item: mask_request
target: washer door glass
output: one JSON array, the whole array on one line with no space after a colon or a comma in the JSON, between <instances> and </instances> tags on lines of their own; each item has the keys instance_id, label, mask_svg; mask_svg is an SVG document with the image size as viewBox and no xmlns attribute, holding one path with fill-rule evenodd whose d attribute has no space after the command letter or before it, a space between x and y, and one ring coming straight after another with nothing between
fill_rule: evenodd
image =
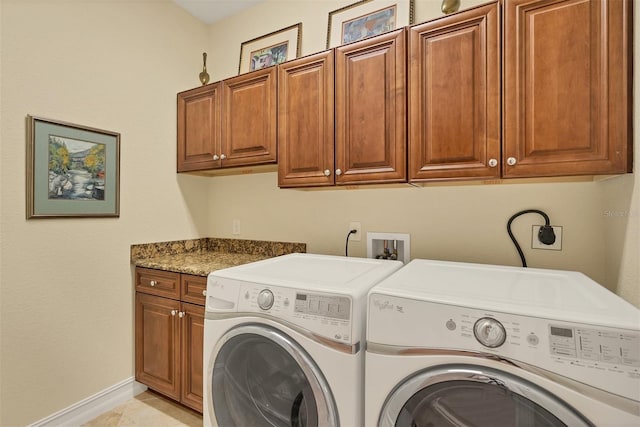
<instances>
[{"instance_id":1,"label":"washer door glass","mask_svg":"<svg viewBox=\"0 0 640 427\"><path fill-rule=\"evenodd\" d=\"M505 372L479 366L450 366L424 371L399 385L387 401L381 415L380 426L413 427L483 427L508 426L529 427L592 426L587 420L563 402L548 392L523 379Z\"/></svg>"},{"instance_id":2,"label":"washer door glass","mask_svg":"<svg viewBox=\"0 0 640 427\"><path fill-rule=\"evenodd\" d=\"M223 338L214 363L212 378L212 395L214 412L218 425L228 427L262 426L313 427L321 425L337 425L337 412L328 386L322 374L313 361L299 345L288 336L277 330L259 325L246 325L234 329Z\"/></svg>"}]
</instances>

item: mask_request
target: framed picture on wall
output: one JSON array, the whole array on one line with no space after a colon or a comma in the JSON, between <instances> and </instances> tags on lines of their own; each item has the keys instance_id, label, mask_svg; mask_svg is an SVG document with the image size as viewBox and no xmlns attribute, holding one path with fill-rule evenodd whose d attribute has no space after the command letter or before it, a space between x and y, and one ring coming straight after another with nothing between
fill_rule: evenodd
<instances>
[{"instance_id":1,"label":"framed picture on wall","mask_svg":"<svg viewBox=\"0 0 640 427\"><path fill-rule=\"evenodd\" d=\"M257 70L281 63L296 58L300 55L301 43L302 23L299 23L253 39L242 43L241 46L239 66L239 74Z\"/></svg>"},{"instance_id":2,"label":"framed picture on wall","mask_svg":"<svg viewBox=\"0 0 640 427\"><path fill-rule=\"evenodd\" d=\"M27 120L27 219L36 218L71 217L119 217L119 171L120 133L28 115Z\"/></svg>"},{"instance_id":3,"label":"framed picture on wall","mask_svg":"<svg viewBox=\"0 0 640 427\"><path fill-rule=\"evenodd\" d=\"M333 11L328 14L327 39L327 49L356 41L394 30L414 23L415 0L362 0Z\"/></svg>"}]
</instances>

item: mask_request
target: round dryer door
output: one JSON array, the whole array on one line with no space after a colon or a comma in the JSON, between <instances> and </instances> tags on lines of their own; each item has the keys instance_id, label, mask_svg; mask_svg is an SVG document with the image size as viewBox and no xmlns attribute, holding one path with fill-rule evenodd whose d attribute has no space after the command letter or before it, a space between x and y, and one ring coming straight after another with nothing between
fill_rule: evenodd
<instances>
[{"instance_id":1,"label":"round dryer door","mask_svg":"<svg viewBox=\"0 0 640 427\"><path fill-rule=\"evenodd\" d=\"M566 426L577 427L594 426L582 416L562 401L538 386L511 374L482 366L466 365L443 365L417 373L398 386L387 400L380 416L379 426L414 427L484 427L507 426L530 427L553 427Z\"/></svg>"},{"instance_id":2,"label":"round dryer door","mask_svg":"<svg viewBox=\"0 0 640 427\"><path fill-rule=\"evenodd\" d=\"M310 427L338 425L337 410L329 387L321 371L302 347L289 336L280 331L263 325L253 324L236 327L223 336L217 346L211 381L211 391L213 410L218 425L226 427L265 426Z\"/></svg>"}]
</instances>

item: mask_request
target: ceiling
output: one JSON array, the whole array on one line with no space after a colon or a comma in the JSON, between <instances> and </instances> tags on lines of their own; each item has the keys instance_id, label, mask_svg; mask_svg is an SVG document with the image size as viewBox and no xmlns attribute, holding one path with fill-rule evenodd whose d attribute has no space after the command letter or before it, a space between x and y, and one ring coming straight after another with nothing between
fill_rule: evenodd
<instances>
[{"instance_id":1,"label":"ceiling","mask_svg":"<svg viewBox=\"0 0 640 427\"><path fill-rule=\"evenodd\" d=\"M249 8L266 0L172 0L177 4L191 14L200 20L208 24L215 22Z\"/></svg>"}]
</instances>

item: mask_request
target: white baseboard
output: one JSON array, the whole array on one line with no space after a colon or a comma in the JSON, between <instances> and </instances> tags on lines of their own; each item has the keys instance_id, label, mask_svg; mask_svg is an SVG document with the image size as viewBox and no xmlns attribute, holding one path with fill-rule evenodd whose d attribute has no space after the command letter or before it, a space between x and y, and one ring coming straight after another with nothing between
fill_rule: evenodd
<instances>
[{"instance_id":1,"label":"white baseboard","mask_svg":"<svg viewBox=\"0 0 640 427\"><path fill-rule=\"evenodd\" d=\"M106 389L49 416L30 425L30 427L50 427L57 426L74 427L79 426L91 420L123 403L146 390L146 386L137 382L131 377Z\"/></svg>"}]
</instances>

